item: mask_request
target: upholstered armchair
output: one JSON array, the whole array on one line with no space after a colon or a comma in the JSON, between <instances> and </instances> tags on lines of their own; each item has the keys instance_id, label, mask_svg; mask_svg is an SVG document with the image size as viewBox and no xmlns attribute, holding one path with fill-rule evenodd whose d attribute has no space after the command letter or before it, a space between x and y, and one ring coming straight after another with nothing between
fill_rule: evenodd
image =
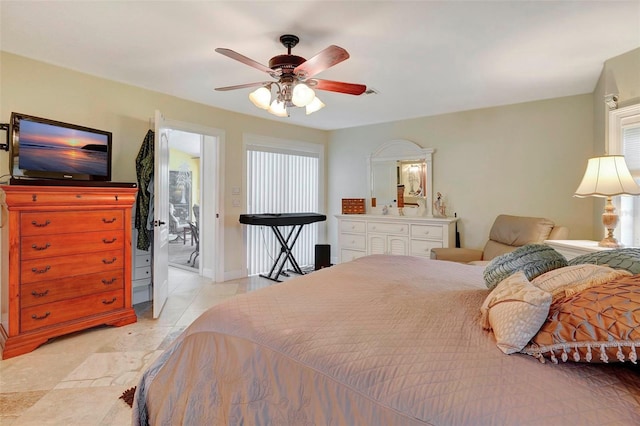
<instances>
[{"instance_id":1,"label":"upholstered armchair","mask_svg":"<svg viewBox=\"0 0 640 426\"><path fill-rule=\"evenodd\" d=\"M169 205L169 233L177 236L171 241L176 241L182 239L184 243L187 231L190 231L190 227L188 223L182 223L179 218L175 216L175 207L171 202Z\"/></svg>"},{"instance_id":2,"label":"upholstered armchair","mask_svg":"<svg viewBox=\"0 0 640 426\"><path fill-rule=\"evenodd\" d=\"M457 262L481 264L487 262L500 255L510 252L523 245L536 243L540 244L549 239L567 239L569 231L565 226L555 226L554 222L545 218L499 215L496 219L490 231L489 239L482 250L463 248L439 248L431 249L431 259L446 260Z\"/></svg>"}]
</instances>

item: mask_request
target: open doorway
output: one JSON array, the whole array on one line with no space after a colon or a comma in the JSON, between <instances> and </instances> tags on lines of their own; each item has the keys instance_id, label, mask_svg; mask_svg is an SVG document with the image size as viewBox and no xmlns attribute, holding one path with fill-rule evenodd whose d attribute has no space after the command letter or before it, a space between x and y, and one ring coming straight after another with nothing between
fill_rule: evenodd
<instances>
[{"instance_id":1,"label":"open doorway","mask_svg":"<svg viewBox=\"0 0 640 426\"><path fill-rule=\"evenodd\" d=\"M200 165L198 169L194 164L192 170L181 169L191 172L191 187L193 192L191 200L179 204L189 204L191 211L182 211L182 216L194 219L197 214L198 233L187 231L175 232L171 239L181 235L176 243L166 244L188 250L184 265L200 275L221 283L224 279L224 233L220 230L224 229L224 200L223 179L225 171L223 159L224 155L225 136L223 131L205 126L168 119L164 119L161 125L167 136L169 150L175 149L175 154L167 154L168 169L180 172L181 164L193 162ZM196 245L195 235L198 236L198 254L195 265L191 266L186 263L190 255L192 264L195 254L191 257ZM192 247L191 243L191 235L195 236ZM169 268L168 258L163 263ZM198 206L193 210L194 199ZM166 189L168 193L169 175ZM168 214L165 222L169 223ZM182 202L182 195L178 201Z\"/></svg>"},{"instance_id":2,"label":"open doorway","mask_svg":"<svg viewBox=\"0 0 640 426\"><path fill-rule=\"evenodd\" d=\"M200 240L201 180L201 149L204 135L178 130L171 130L169 137L169 254L168 260L170 266L200 272Z\"/></svg>"},{"instance_id":3,"label":"open doorway","mask_svg":"<svg viewBox=\"0 0 640 426\"><path fill-rule=\"evenodd\" d=\"M212 279L217 282L223 280L224 250L224 239L221 230L225 228L222 209L224 198L222 179L224 175L224 164L221 160L224 156L224 132L209 127L167 119L159 111L155 111L155 120L153 200L154 218L154 237L152 255L152 288L153 318L158 317L168 297L169 255L169 240L181 238L185 247L187 238L192 234L194 238L194 250L197 236L198 242L197 274ZM200 202L197 210L199 230L188 233L185 229L170 229L170 199L169 195L170 171L170 139L173 132L181 132L197 134L199 142L201 154L197 162L199 173L196 195ZM174 207L173 212L182 214L184 218L194 218L193 207L194 168L189 170L189 163L184 167L180 161L177 166L175 178L176 182L176 204L183 204L181 213ZM178 143L174 137L174 143L183 153L186 149ZM188 211L183 210L188 206Z\"/></svg>"}]
</instances>

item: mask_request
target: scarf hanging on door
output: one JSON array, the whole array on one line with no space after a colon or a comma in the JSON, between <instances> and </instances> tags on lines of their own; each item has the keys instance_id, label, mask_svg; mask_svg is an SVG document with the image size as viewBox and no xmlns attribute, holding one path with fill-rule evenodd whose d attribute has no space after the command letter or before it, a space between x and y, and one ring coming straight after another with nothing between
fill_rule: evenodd
<instances>
[{"instance_id":1,"label":"scarf hanging on door","mask_svg":"<svg viewBox=\"0 0 640 426\"><path fill-rule=\"evenodd\" d=\"M138 232L137 241L137 249L148 251L151 244L147 225L153 222L153 208L152 209L153 194L149 192L150 184L153 178L154 166L154 132L149 130L144 139L136 159L136 168L138 188L136 203L136 207L135 226Z\"/></svg>"}]
</instances>

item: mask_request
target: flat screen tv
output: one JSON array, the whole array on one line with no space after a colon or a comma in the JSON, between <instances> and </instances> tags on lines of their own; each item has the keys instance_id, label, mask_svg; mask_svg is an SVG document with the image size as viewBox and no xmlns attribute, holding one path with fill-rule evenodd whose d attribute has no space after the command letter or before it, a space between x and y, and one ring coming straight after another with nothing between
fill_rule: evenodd
<instances>
[{"instance_id":1,"label":"flat screen tv","mask_svg":"<svg viewBox=\"0 0 640 426\"><path fill-rule=\"evenodd\" d=\"M14 179L28 178L91 181L111 181L112 133L77 125L27 115L13 112L11 118L11 139L10 169Z\"/></svg>"}]
</instances>

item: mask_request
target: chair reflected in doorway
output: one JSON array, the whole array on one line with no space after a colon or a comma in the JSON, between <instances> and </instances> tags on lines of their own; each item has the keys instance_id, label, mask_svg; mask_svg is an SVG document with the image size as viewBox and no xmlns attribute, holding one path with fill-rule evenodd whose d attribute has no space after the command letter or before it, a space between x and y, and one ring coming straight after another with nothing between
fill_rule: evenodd
<instances>
[{"instance_id":1,"label":"chair reflected in doorway","mask_svg":"<svg viewBox=\"0 0 640 426\"><path fill-rule=\"evenodd\" d=\"M190 263L192 267L195 267L196 261L199 256L199 230L196 224L192 222L188 222L190 229L192 238L195 242L195 249L191 254L187 263Z\"/></svg>"},{"instance_id":2,"label":"chair reflected in doorway","mask_svg":"<svg viewBox=\"0 0 640 426\"><path fill-rule=\"evenodd\" d=\"M173 204L171 202L169 205L169 226L170 242L177 242L181 240L186 244L186 239L187 233L191 232L188 222L183 220L176 216L176 210Z\"/></svg>"}]
</instances>

